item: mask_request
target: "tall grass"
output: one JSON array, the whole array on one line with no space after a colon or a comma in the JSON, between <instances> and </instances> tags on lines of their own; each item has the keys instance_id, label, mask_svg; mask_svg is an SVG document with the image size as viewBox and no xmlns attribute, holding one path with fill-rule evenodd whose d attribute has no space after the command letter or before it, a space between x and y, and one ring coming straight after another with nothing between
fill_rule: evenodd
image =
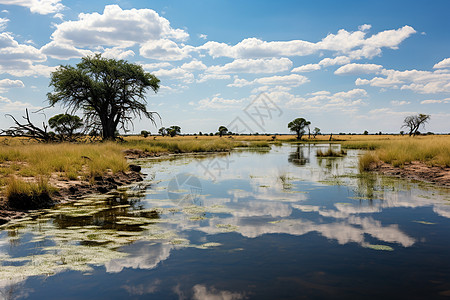
<instances>
[{"instance_id":1,"label":"tall grass","mask_svg":"<svg viewBox=\"0 0 450 300\"><path fill-rule=\"evenodd\" d=\"M56 190L50 185L47 178L40 176L38 177L36 182L27 182L12 175L8 181L5 194L9 204L11 207L21 209L30 209L42 207L48 205L51 201L50 195Z\"/></svg>"},{"instance_id":2,"label":"tall grass","mask_svg":"<svg viewBox=\"0 0 450 300\"><path fill-rule=\"evenodd\" d=\"M372 162L381 161L392 164L393 166L400 167L413 161L419 161L434 166L450 167L450 136L421 136L419 137L404 137L400 139L381 141L366 142L363 148L368 149L375 149L371 152L367 153L360 158L360 168L368 167L368 163Z\"/></svg>"}]
</instances>

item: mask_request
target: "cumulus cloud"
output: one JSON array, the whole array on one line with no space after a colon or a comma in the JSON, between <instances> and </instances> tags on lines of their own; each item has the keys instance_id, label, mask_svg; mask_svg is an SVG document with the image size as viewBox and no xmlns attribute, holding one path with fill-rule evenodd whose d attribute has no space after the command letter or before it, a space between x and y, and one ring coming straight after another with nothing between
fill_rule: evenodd
<instances>
[{"instance_id":1,"label":"cumulus cloud","mask_svg":"<svg viewBox=\"0 0 450 300\"><path fill-rule=\"evenodd\" d=\"M6 32L0 33L0 73L6 73L15 76L26 76L41 75L48 76L54 68L42 65L35 64L46 61L47 57L38 49L30 45L20 44L16 41L12 35Z\"/></svg>"},{"instance_id":2,"label":"cumulus cloud","mask_svg":"<svg viewBox=\"0 0 450 300\"><path fill-rule=\"evenodd\" d=\"M261 58L274 57L305 56L325 50L343 54L353 59L368 58L372 58L377 55L381 54L381 48L397 49L401 42L416 32L413 27L407 26L394 30L389 30L383 31L366 38L367 31L370 27L366 24L361 26L359 31L350 32L343 29L339 30L337 34L330 34L317 43L300 40L284 41L273 41L269 42L254 38L248 38L243 40L235 45L230 45L213 41L208 42L196 49L205 51L214 58L220 57L241 58Z\"/></svg>"},{"instance_id":3,"label":"cumulus cloud","mask_svg":"<svg viewBox=\"0 0 450 300\"><path fill-rule=\"evenodd\" d=\"M231 78L231 76L226 74L201 74L198 79L197 82L200 83L210 80L226 80Z\"/></svg>"},{"instance_id":4,"label":"cumulus cloud","mask_svg":"<svg viewBox=\"0 0 450 300\"><path fill-rule=\"evenodd\" d=\"M419 103L421 104L431 104L446 103L450 103L450 98L445 98L447 99L435 100L431 99L427 100L424 100Z\"/></svg>"},{"instance_id":5,"label":"cumulus cloud","mask_svg":"<svg viewBox=\"0 0 450 300\"><path fill-rule=\"evenodd\" d=\"M186 55L173 40L183 41L189 37L188 33L181 29L175 29L170 26L170 22L151 9L137 9L123 10L117 5L106 5L102 14L98 13L81 13L76 21L67 21L57 25L51 37L54 43L61 48L65 45L80 48L95 48L99 46L107 47L124 48L132 47L137 44L143 46L140 50L142 57L151 58L173 60L178 60L185 57ZM58 57L63 56L60 53Z\"/></svg>"},{"instance_id":6,"label":"cumulus cloud","mask_svg":"<svg viewBox=\"0 0 450 300\"><path fill-rule=\"evenodd\" d=\"M13 101L5 97L0 96L0 112L7 112L9 113L15 111L19 111L23 112L26 109L39 109L43 107L38 107L31 104L18 101Z\"/></svg>"},{"instance_id":7,"label":"cumulus cloud","mask_svg":"<svg viewBox=\"0 0 450 300\"><path fill-rule=\"evenodd\" d=\"M342 65L350 63L350 58L345 56L337 56L339 57L331 58L326 58L322 59L319 63L319 65L325 67L335 65Z\"/></svg>"},{"instance_id":8,"label":"cumulus cloud","mask_svg":"<svg viewBox=\"0 0 450 300\"><path fill-rule=\"evenodd\" d=\"M343 66L337 69L334 73L334 74L339 75L347 75L366 74L371 74L375 73L375 74L382 70L383 66L374 64L362 64L352 63Z\"/></svg>"},{"instance_id":9,"label":"cumulus cloud","mask_svg":"<svg viewBox=\"0 0 450 300\"><path fill-rule=\"evenodd\" d=\"M188 63L184 63L181 67L181 68L186 70L189 71L203 70L207 69L207 66L202 62L198 60L195 59Z\"/></svg>"},{"instance_id":10,"label":"cumulus cloud","mask_svg":"<svg viewBox=\"0 0 450 300\"><path fill-rule=\"evenodd\" d=\"M25 7L29 8L32 13L36 13L45 15L48 14L55 13L63 9L64 9L64 5L60 4L61 0L0 0L0 4L9 5L16 5Z\"/></svg>"},{"instance_id":11,"label":"cumulus cloud","mask_svg":"<svg viewBox=\"0 0 450 300\"><path fill-rule=\"evenodd\" d=\"M367 96L367 92L363 89L354 89L342 92L338 92L333 94L327 91L321 91L310 94L310 97L300 97L288 93L268 94L271 99L282 97L286 102L286 106L293 108L301 108L302 110L319 111L339 110L343 112L355 112L358 107L364 104L364 100Z\"/></svg>"},{"instance_id":12,"label":"cumulus cloud","mask_svg":"<svg viewBox=\"0 0 450 300\"><path fill-rule=\"evenodd\" d=\"M184 82L189 83L193 82L194 76L193 74L179 67L178 68L166 69L162 69L152 72L153 74L159 78L164 78L175 79L180 80Z\"/></svg>"},{"instance_id":13,"label":"cumulus cloud","mask_svg":"<svg viewBox=\"0 0 450 300\"><path fill-rule=\"evenodd\" d=\"M270 59L237 59L230 63L226 64L222 66L212 66L207 69L208 73L222 74L239 73L274 73L281 72L289 70L292 66L292 61L287 58L274 58Z\"/></svg>"},{"instance_id":14,"label":"cumulus cloud","mask_svg":"<svg viewBox=\"0 0 450 300\"><path fill-rule=\"evenodd\" d=\"M370 30L372 26L369 24L365 24L358 26L358 29L361 31L365 31Z\"/></svg>"},{"instance_id":15,"label":"cumulus cloud","mask_svg":"<svg viewBox=\"0 0 450 300\"><path fill-rule=\"evenodd\" d=\"M436 69L443 68L450 68L450 58L445 58L447 59L444 59L438 63L437 63L432 67Z\"/></svg>"},{"instance_id":16,"label":"cumulus cloud","mask_svg":"<svg viewBox=\"0 0 450 300\"><path fill-rule=\"evenodd\" d=\"M198 101L198 104L192 103L190 104L195 105L197 105L196 109L203 110L222 110L229 109L241 104L244 100L245 99L228 99L222 98L219 94L209 98L210 97Z\"/></svg>"},{"instance_id":17,"label":"cumulus cloud","mask_svg":"<svg viewBox=\"0 0 450 300\"><path fill-rule=\"evenodd\" d=\"M392 104L390 105L397 106L401 106L406 105L411 103L411 102L403 100L402 101L396 100L394 100L390 102Z\"/></svg>"},{"instance_id":18,"label":"cumulus cloud","mask_svg":"<svg viewBox=\"0 0 450 300\"><path fill-rule=\"evenodd\" d=\"M94 53L89 50L78 49L70 44L60 44L56 42L52 41L41 48L41 52L46 55L58 59L63 60L67 60L73 58L79 58L87 55L91 55Z\"/></svg>"},{"instance_id":19,"label":"cumulus cloud","mask_svg":"<svg viewBox=\"0 0 450 300\"><path fill-rule=\"evenodd\" d=\"M151 41L144 43L140 49L140 55L146 58L153 59L171 61L175 61L185 59L188 55L186 49L180 47L174 42L170 40L166 39L160 39L162 40Z\"/></svg>"},{"instance_id":20,"label":"cumulus cloud","mask_svg":"<svg viewBox=\"0 0 450 300\"><path fill-rule=\"evenodd\" d=\"M432 72L428 71L412 70L408 70L402 71L382 69L379 73L386 77L375 77L369 80L367 79L362 79L358 78L355 82L356 85L367 85L388 88L399 88L405 90L411 90L420 93L437 93L450 92L450 74L437 71Z\"/></svg>"},{"instance_id":21,"label":"cumulus cloud","mask_svg":"<svg viewBox=\"0 0 450 300\"><path fill-rule=\"evenodd\" d=\"M248 81L244 79L235 78L234 82L228 85L230 87L241 87L250 85L254 84L269 85L279 85L296 87L309 82L308 78L304 76L295 74L283 76L275 76L258 78L252 81Z\"/></svg>"},{"instance_id":22,"label":"cumulus cloud","mask_svg":"<svg viewBox=\"0 0 450 300\"><path fill-rule=\"evenodd\" d=\"M296 73L309 72L319 70L321 69L320 65L318 64L307 64L295 68L290 71Z\"/></svg>"}]
</instances>

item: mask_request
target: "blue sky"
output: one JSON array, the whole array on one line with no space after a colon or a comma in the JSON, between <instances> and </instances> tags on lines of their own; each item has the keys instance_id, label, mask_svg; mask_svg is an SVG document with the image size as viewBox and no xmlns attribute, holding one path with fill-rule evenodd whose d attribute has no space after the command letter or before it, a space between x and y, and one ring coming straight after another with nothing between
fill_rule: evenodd
<instances>
[{"instance_id":1,"label":"blue sky","mask_svg":"<svg viewBox=\"0 0 450 300\"><path fill-rule=\"evenodd\" d=\"M54 0L0 0L0 128L8 128L13 122L3 115L23 116L25 108L35 111L47 105L46 94L52 90L48 85L51 72L59 65L76 65L82 56L100 53L107 57L123 59L144 65L145 70L161 78L161 90L156 94L148 92L148 109L162 115L162 126L179 125L184 133L215 132L221 124L240 132L288 133L287 122L302 116L324 132L399 132L404 117L421 112L432 115L426 131L450 133L450 36L449 1L268 1L76 1ZM144 129L153 132L158 130L147 120L136 120L131 132L139 132ZM44 110L45 114L32 114L33 121L40 122L64 110L59 107Z\"/></svg>"}]
</instances>

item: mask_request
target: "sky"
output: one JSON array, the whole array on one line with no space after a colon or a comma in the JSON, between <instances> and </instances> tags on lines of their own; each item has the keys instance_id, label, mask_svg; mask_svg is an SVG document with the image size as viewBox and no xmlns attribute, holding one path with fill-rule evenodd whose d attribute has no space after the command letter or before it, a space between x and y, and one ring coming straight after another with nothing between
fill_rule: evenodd
<instances>
[{"instance_id":1,"label":"sky","mask_svg":"<svg viewBox=\"0 0 450 300\"><path fill-rule=\"evenodd\" d=\"M33 123L40 124L52 116L66 111L60 106L39 110L48 106L47 94L53 90L49 85L51 73L60 65L76 65L82 57L99 53L108 58L121 59L138 64L161 80L159 92L147 92L147 110L159 112L156 128L148 119L136 119L129 132L136 133L145 130L156 133L159 127L180 126L182 133L216 132L219 126L227 126L230 131L241 133L290 133L287 124L296 118L302 117L311 122L311 128L318 127L324 133L361 133L366 130L372 133L398 133L406 116L422 113L432 116L424 131L450 133L450 17L450 1L383 1L221 1L215 0L137 1L0 0L0 129L14 125L8 113L20 119L28 108Z\"/></svg>"}]
</instances>

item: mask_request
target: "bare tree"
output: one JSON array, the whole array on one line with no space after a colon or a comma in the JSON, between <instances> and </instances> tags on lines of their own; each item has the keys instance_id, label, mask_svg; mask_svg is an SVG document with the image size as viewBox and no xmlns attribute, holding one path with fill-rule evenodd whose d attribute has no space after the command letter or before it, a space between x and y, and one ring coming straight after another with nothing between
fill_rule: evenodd
<instances>
[{"instance_id":1,"label":"bare tree","mask_svg":"<svg viewBox=\"0 0 450 300\"><path fill-rule=\"evenodd\" d=\"M1 131L1 133L15 137L23 137L33 139L40 142L55 142L59 141L55 134L47 131L48 127L44 122L43 124L43 128L38 127L31 122L29 114L26 108L26 115L21 117L27 122L25 123L21 123L13 116L9 114L6 115L12 118L16 125L9 128Z\"/></svg>"},{"instance_id":2,"label":"bare tree","mask_svg":"<svg viewBox=\"0 0 450 300\"><path fill-rule=\"evenodd\" d=\"M409 136L413 135L414 137L418 132L418 131L421 126L424 130L425 129L425 125L430 119L430 115L422 114L417 114L419 115L415 115L407 116L404 120L403 124L401 128L407 128L409 131Z\"/></svg>"}]
</instances>

